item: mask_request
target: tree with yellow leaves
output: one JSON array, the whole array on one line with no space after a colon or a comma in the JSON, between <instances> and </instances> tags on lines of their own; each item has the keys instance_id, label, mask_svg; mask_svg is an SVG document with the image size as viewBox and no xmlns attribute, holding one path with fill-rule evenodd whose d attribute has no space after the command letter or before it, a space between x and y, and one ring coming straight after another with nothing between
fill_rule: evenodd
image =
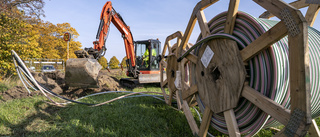
<instances>
[{"instance_id":1,"label":"tree with yellow leaves","mask_svg":"<svg viewBox=\"0 0 320 137\"><path fill-rule=\"evenodd\" d=\"M71 27L69 23L64 23L55 25L49 22L45 22L41 21L39 17L42 15L44 16L42 8L44 4L43 0L5 0L0 2L0 76L7 76L11 75L15 73L14 67L11 55L11 50L15 50L22 59L25 60L31 58L65 59L66 61L67 51L67 43L63 39L63 34L68 31L73 36L69 44L70 54L71 59L77 57L73 54L75 50L79 50L81 46L81 43L75 40L79 35L75 28Z\"/></svg>"},{"instance_id":2,"label":"tree with yellow leaves","mask_svg":"<svg viewBox=\"0 0 320 137\"><path fill-rule=\"evenodd\" d=\"M104 69L106 69L108 66L108 61L107 60L104 56L99 59L98 60L98 61L103 68Z\"/></svg>"},{"instance_id":3,"label":"tree with yellow leaves","mask_svg":"<svg viewBox=\"0 0 320 137\"><path fill-rule=\"evenodd\" d=\"M39 46L38 40L40 36L38 32L35 29L35 25L29 24L25 19L24 13L13 7L10 12L0 12L0 46L0 76L6 75L10 75L14 74L14 66L11 55L11 50L15 50L19 54L22 59L31 58L37 58L41 57L42 50Z\"/></svg>"},{"instance_id":4,"label":"tree with yellow leaves","mask_svg":"<svg viewBox=\"0 0 320 137\"><path fill-rule=\"evenodd\" d=\"M43 50L42 54L42 58L59 59L64 59L66 62L67 56L67 43L63 40L63 36L65 32L67 32L71 33L72 37L71 41L69 43L69 48L70 58L76 58L76 56L73 51L80 50L81 46L82 46L80 42L75 40L79 35L77 31L72 27L71 27L69 23L64 23L55 25L49 22L45 22L47 23L43 23L39 24L39 32L41 36L39 39L40 46Z\"/></svg>"},{"instance_id":5,"label":"tree with yellow leaves","mask_svg":"<svg viewBox=\"0 0 320 137\"><path fill-rule=\"evenodd\" d=\"M109 66L111 69L118 69L119 67L119 63L120 63L118 59L114 56L110 59Z\"/></svg>"},{"instance_id":6,"label":"tree with yellow leaves","mask_svg":"<svg viewBox=\"0 0 320 137\"><path fill-rule=\"evenodd\" d=\"M126 56L122 59L121 64L123 68L127 68L127 62L126 64L127 56Z\"/></svg>"}]
</instances>

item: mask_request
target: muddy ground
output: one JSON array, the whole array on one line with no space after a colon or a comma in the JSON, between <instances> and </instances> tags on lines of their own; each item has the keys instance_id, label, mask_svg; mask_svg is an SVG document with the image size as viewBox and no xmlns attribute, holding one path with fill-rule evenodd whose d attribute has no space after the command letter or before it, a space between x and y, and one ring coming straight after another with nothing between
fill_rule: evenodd
<instances>
[{"instance_id":1,"label":"muddy ground","mask_svg":"<svg viewBox=\"0 0 320 137\"><path fill-rule=\"evenodd\" d=\"M65 77L64 73L60 72L57 72L53 74L47 74L36 72L32 72L32 74L39 83L48 89L62 96L66 97L70 99L74 99L90 94L100 92L109 91L113 91L126 90L121 86L119 84L119 77L125 73L120 69L116 69L114 70L110 70L110 72L107 70L101 70L98 77L100 88L81 88L67 87L65 84L64 76ZM43 95L38 91L31 90L30 89L31 93L30 95L23 85L19 86L16 86L4 92L0 93L0 101L5 101L15 99L25 98L30 96L39 95Z\"/></svg>"}]
</instances>

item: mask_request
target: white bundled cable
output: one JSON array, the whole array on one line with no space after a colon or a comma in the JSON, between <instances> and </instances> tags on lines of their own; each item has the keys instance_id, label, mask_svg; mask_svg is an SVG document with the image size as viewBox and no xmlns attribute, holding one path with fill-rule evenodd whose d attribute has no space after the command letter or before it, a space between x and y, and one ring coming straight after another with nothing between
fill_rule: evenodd
<instances>
[{"instance_id":1,"label":"white bundled cable","mask_svg":"<svg viewBox=\"0 0 320 137\"><path fill-rule=\"evenodd\" d=\"M114 91L102 92L89 95L73 100L63 97L53 92L45 87L35 80L31 73L21 59L13 49L12 51L12 55L15 67L18 75L24 86L30 95L32 93L31 92L29 88L30 87L34 90L39 90L44 96L50 100L52 104L59 106L64 106L70 103L76 103L96 107L94 106L98 106L110 103L115 101L121 99L136 97L152 97L162 101L164 101L163 99L159 98L162 95L153 95L147 94L145 93L161 94L163 93L155 92L141 92L121 91ZM123 95L105 102L97 104L93 104L77 101L79 100L90 97L104 94L108 94L109 93L128 93L130 94ZM47 94L51 95L52 96L63 100L68 102L61 103L57 102L50 98Z\"/></svg>"}]
</instances>

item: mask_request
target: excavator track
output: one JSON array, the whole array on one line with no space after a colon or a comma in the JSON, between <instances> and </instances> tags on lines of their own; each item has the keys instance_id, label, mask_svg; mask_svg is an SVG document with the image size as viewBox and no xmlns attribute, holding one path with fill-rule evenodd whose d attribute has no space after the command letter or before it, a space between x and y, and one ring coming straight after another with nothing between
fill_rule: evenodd
<instances>
[{"instance_id":1,"label":"excavator track","mask_svg":"<svg viewBox=\"0 0 320 137\"><path fill-rule=\"evenodd\" d=\"M136 85L139 85L140 84L138 79L130 78L121 78L120 81L120 85L121 85L128 88L132 89L136 87Z\"/></svg>"}]
</instances>

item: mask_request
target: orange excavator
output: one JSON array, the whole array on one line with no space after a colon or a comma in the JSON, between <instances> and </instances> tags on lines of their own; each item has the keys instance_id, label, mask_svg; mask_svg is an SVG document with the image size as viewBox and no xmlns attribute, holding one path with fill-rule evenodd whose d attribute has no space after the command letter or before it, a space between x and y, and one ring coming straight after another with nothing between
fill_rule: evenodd
<instances>
[{"instance_id":1,"label":"orange excavator","mask_svg":"<svg viewBox=\"0 0 320 137\"><path fill-rule=\"evenodd\" d=\"M103 7L100 18L100 23L97 34L96 38L97 40L93 42L94 46L93 48L86 48L83 50L75 51L77 58L75 59L68 59L66 63L66 84L70 87L86 87L90 88L99 87L97 78L98 74L102 67L100 65L97 61L100 57L104 56L106 52L106 48L105 45L107 37L109 33L109 28L112 21L115 26L120 32L124 41L125 48L127 60L126 61L128 67L126 75L133 78L124 78L120 80L120 84L129 87L134 87L138 83L159 83L160 81L159 61L161 60L160 52L161 46L159 40L151 39L148 40L134 41L130 28L126 24L120 15L115 10L112 6L112 4L109 0Z\"/></svg>"}]
</instances>

